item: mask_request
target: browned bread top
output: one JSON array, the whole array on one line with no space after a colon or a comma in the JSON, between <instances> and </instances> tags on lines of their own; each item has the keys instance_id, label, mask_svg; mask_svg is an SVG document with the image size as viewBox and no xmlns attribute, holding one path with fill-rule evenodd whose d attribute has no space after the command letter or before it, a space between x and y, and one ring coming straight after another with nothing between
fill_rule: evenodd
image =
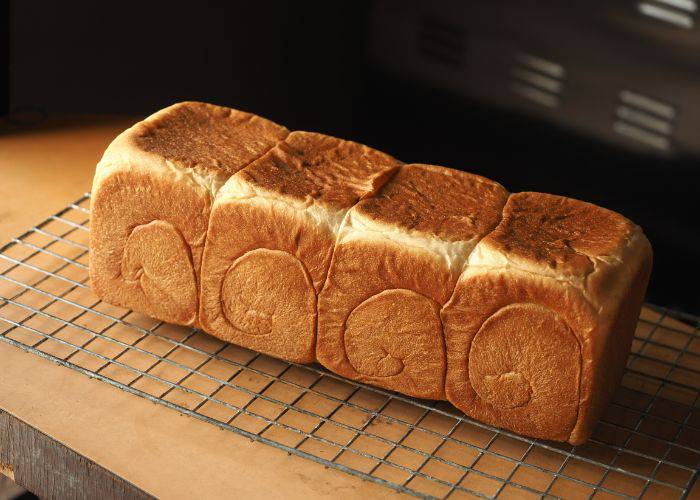
<instances>
[{"instance_id":1,"label":"browned bread top","mask_svg":"<svg viewBox=\"0 0 700 500\"><path fill-rule=\"evenodd\" d=\"M162 110L136 125L133 129L133 140L136 147L144 151L158 155L181 166L203 170L219 170L230 176L265 153L275 144L286 137L289 132L286 128L253 114L215 105L197 102L182 102Z\"/></svg>"},{"instance_id":2,"label":"browned bread top","mask_svg":"<svg viewBox=\"0 0 700 500\"><path fill-rule=\"evenodd\" d=\"M355 211L364 218L387 224L398 226L408 231L434 235L446 241L465 241L482 236L492 229L499 221L502 209L508 194L500 184L480 176L439 166L416 164L402 166L399 171L381 190L376 196L362 201L355 207Z\"/></svg>"},{"instance_id":3,"label":"browned bread top","mask_svg":"<svg viewBox=\"0 0 700 500\"><path fill-rule=\"evenodd\" d=\"M282 142L257 161L239 172L236 179L268 192L284 197L302 201L314 201L335 209L346 209L352 207L359 200L375 192L394 172L401 163L389 155L360 144L316 133L304 132L293 132Z\"/></svg>"},{"instance_id":4,"label":"browned bread top","mask_svg":"<svg viewBox=\"0 0 700 500\"><path fill-rule=\"evenodd\" d=\"M522 192L510 196L505 206L501 223L480 244L490 251L506 255L510 261L530 267L545 267L563 275L582 277L591 273L595 267L595 260L616 260L620 258L624 248L639 230L638 226L616 212L585 202L560 196L531 192Z\"/></svg>"}]
</instances>

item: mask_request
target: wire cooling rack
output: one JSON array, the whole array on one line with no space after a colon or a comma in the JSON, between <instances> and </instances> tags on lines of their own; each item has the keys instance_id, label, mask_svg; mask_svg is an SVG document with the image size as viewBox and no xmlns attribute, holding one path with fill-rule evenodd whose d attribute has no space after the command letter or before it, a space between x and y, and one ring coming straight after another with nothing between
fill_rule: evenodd
<instances>
[{"instance_id":1,"label":"wire cooling rack","mask_svg":"<svg viewBox=\"0 0 700 500\"><path fill-rule=\"evenodd\" d=\"M584 498L604 496L659 498L684 498L693 486L700 464L700 339L698 318L649 305L642 310L623 383L591 439L580 446L533 440L473 421L445 402L416 400L340 378L320 367L291 364L217 340L195 329L170 325L99 301L88 287L88 194L0 249L0 340L211 424L391 488L420 497L550 497Z\"/></svg>"}]
</instances>

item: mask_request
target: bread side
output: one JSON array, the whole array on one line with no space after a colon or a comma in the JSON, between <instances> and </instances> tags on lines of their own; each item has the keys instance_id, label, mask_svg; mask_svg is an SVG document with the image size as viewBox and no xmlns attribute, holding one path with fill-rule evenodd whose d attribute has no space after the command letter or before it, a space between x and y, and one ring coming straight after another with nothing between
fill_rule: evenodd
<instances>
[{"instance_id":1,"label":"bread side","mask_svg":"<svg viewBox=\"0 0 700 500\"><path fill-rule=\"evenodd\" d=\"M140 311L162 320L180 324L196 323L200 264L213 196L230 175L267 151L289 133L285 128L251 114L208 104L186 102L171 106L138 123L118 136L107 149L97 168L93 183L91 206L90 274L92 286L98 296L111 303Z\"/></svg>"},{"instance_id":2,"label":"bread side","mask_svg":"<svg viewBox=\"0 0 700 500\"><path fill-rule=\"evenodd\" d=\"M359 144L309 132L295 132L264 156L232 177L217 195L212 213L204 256L200 314L204 328L217 337L282 358L298 362L315 361L317 295L323 285L339 228L346 213L357 201L372 194L394 173L400 162L385 154Z\"/></svg>"},{"instance_id":3,"label":"bread side","mask_svg":"<svg viewBox=\"0 0 700 500\"><path fill-rule=\"evenodd\" d=\"M465 260L478 240L498 223L507 192L498 184L476 175L430 165L405 165L377 194L358 203L348 214L337 240L327 280L319 299L318 360L328 368L344 376L422 398L444 399L445 358L440 309L450 296Z\"/></svg>"},{"instance_id":4,"label":"bread side","mask_svg":"<svg viewBox=\"0 0 700 500\"><path fill-rule=\"evenodd\" d=\"M638 314L651 260L650 246L638 227L617 213L577 200L537 193L519 193L510 196L500 225L477 245L442 315L445 324L448 356L447 398L474 418L535 437L580 442L586 439L622 374L634 327L626 317Z\"/></svg>"}]
</instances>

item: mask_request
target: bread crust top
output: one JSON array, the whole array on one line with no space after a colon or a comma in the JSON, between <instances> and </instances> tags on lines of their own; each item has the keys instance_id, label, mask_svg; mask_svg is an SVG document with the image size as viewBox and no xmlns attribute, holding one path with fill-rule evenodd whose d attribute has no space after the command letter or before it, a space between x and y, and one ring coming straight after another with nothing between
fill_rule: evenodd
<instances>
[{"instance_id":1,"label":"bread crust top","mask_svg":"<svg viewBox=\"0 0 700 500\"><path fill-rule=\"evenodd\" d=\"M585 202L560 196L533 192L522 192L510 196L504 208L502 221L495 230L482 240L482 244L492 250L508 256L508 260L525 264L529 267L543 267L570 277L583 277L594 271L596 260L619 260L625 248L639 228L629 220L616 212Z\"/></svg>"},{"instance_id":2,"label":"bread crust top","mask_svg":"<svg viewBox=\"0 0 700 500\"><path fill-rule=\"evenodd\" d=\"M376 222L399 227L410 233L421 233L430 237L437 237L446 241L468 241L481 237L496 226L500 219L502 209L509 193L500 184L480 176L439 166L419 164L403 165L398 173L383 187L377 195L360 202L354 210L364 218Z\"/></svg>"},{"instance_id":3,"label":"bread crust top","mask_svg":"<svg viewBox=\"0 0 700 500\"><path fill-rule=\"evenodd\" d=\"M181 102L156 113L133 127L132 132L134 146L146 152L152 153L185 167L203 170L218 170L230 176L262 155L277 142L284 139L290 133L286 128L253 114L225 107L198 102Z\"/></svg>"},{"instance_id":4,"label":"bread crust top","mask_svg":"<svg viewBox=\"0 0 700 500\"><path fill-rule=\"evenodd\" d=\"M322 134L298 131L292 133L264 156L235 175L237 179L255 188L272 194L276 197L285 198L308 205L319 204L335 210L347 210L360 200L372 194L391 177L401 163L387 154L355 142L343 140Z\"/></svg>"}]
</instances>

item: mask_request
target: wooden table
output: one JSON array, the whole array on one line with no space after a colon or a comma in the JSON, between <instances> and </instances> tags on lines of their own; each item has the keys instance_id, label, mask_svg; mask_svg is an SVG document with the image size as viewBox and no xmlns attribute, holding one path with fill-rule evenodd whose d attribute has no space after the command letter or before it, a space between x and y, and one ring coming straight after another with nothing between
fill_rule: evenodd
<instances>
[{"instance_id":1,"label":"wooden table","mask_svg":"<svg viewBox=\"0 0 700 500\"><path fill-rule=\"evenodd\" d=\"M82 497L93 498L118 497L141 498L152 496L170 498L271 497L302 498L345 497L392 497L399 495L391 490L270 447L181 414L25 352L5 343L0 343L0 471L39 496L50 498ZM0 244L54 213L90 189L94 165L111 139L135 119L122 117L60 117L31 128L0 124Z\"/></svg>"}]
</instances>

